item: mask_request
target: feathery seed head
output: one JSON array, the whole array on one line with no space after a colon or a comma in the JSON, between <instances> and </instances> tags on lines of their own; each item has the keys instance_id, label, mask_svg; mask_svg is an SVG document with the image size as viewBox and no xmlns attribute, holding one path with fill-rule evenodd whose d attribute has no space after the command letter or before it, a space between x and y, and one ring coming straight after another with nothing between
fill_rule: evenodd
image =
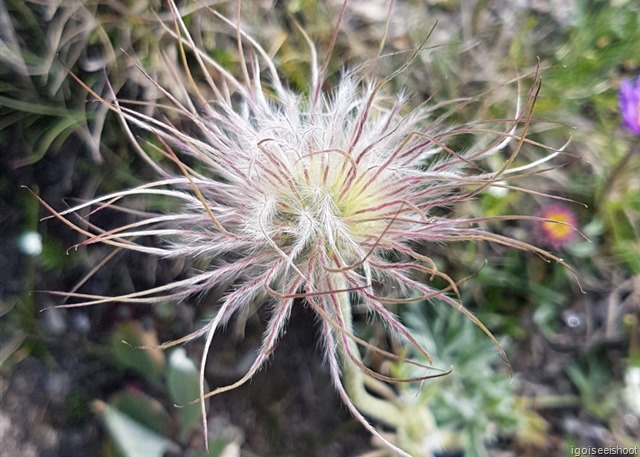
<instances>
[{"instance_id":1,"label":"feathery seed head","mask_svg":"<svg viewBox=\"0 0 640 457\"><path fill-rule=\"evenodd\" d=\"M195 45L176 5L169 1L174 24L165 26L184 51L190 52L209 85L205 89L195 82L188 67L174 68L175 86L158 88L171 106L163 105L166 117L153 119L110 97L95 96L119 115L132 139L131 125L156 135L162 146L157 149L177 167L172 171L154 162L134 140L133 145L160 175L160 180L99 198L54 215L88 237L84 244L100 243L160 256L210 259L210 268L184 279L148 290L114 297L99 297L76 293L63 294L81 301L63 306L84 306L112 301L153 303L181 299L223 285L232 285L211 322L187 337L161 346L166 347L200 336L206 337L201 376L203 382L205 358L217 329L257 300L274 304L259 354L247 375L235 383L201 395L202 406L206 397L232 389L247 381L267 360L284 328L294 302L301 299L320 317L323 344L335 386L350 411L377 435L353 403L342 380L356 368L379 379L390 379L363 366L354 342L382 352L353 335L350 303L355 303L381 318L389 330L424 352L386 305L435 298L461 310L497 343L486 328L447 293L458 287L418 246L453 241L484 240L538 253L565 264L559 258L531 245L482 229L489 218L461 218L443 211L493 186L509 188L508 181L544 161L515 168L511 166L525 139L536 94L536 84L512 120L448 126L425 105L409 109L404 98L385 95L388 80L367 83L355 73L345 73L333 92L323 93L325 66L318 64L314 47L310 44L312 65L308 95L296 94L282 85L276 65L259 44L223 15L211 12L237 33L242 77L238 79ZM99 211L128 197L162 196L177 203L175 212L146 211L132 224L105 231L74 224L68 216L93 205ZM454 151L447 143L461 135L473 135L478 139L465 152ZM485 170L482 160L505 150L511 148L499 169ZM442 278L450 285L442 291L418 278L425 276ZM166 240L162 247L151 247L138 242L148 235ZM191 125L191 133L173 124L176 115ZM263 65L269 77L261 76Z\"/></svg>"}]
</instances>

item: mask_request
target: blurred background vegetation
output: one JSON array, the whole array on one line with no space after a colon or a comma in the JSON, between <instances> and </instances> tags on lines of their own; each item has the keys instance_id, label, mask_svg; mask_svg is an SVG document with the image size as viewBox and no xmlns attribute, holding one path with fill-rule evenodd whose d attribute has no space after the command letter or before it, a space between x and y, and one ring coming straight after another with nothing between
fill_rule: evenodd
<instances>
[{"instance_id":1,"label":"blurred background vegetation","mask_svg":"<svg viewBox=\"0 0 640 457\"><path fill-rule=\"evenodd\" d=\"M454 367L451 375L419 385L395 386L403 400L421 405L434 416L433 435L414 437L409 429L396 431L397 439L413 442L424 456L566 456L572 446L638 446L640 441L640 138L621 127L617 93L621 79L640 75L640 4L634 0L513 1L501 0L396 0L388 23L389 1L350 1L329 70L329 85L344 68L363 65L370 76L382 78L406 62L412 51L431 33L425 49L404 73L391 83L390 91L405 90L414 104L476 96L479 102L456 109L444 104L441 112L457 122L513 116L516 100L527 94L526 79L539 67L543 82L535 113L530 139L557 148L572 140L547 173L522 179L518 185L539 193L489 192L457 211L477 215L534 214L555 202L545 193L566 199L583 235L552 251L572 266L578 280L566 269L532 255L478 243L430 248L440 267L454 278L472 277L462 286L462 301L493 331L510 358L513 379L490 341L464 317L438 304L418 304L395 309L443 368ZM335 395L316 343L312 314L300 306L269 368L249 385L210 401L211 448L205 452L196 408L175 408L198 395L194 362L201 349L199 342L167 352L131 348L177 338L199 327L214 311L218 290L199 300L142 307L112 303L85 309L44 309L62 303L58 297L36 291L57 290L112 295L159 285L188 272L189 266L95 247L69 250L82 237L54 219L23 186L28 187L56 209L152 179L155 172L134 152L118 121L67 74L71 72L98 93L136 101L152 116L160 93L135 63L162 85L172 80L165 63L179 61L177 46L159 21L172 22L161 0L4 0L0 5L0 219L4 231L0 239L0 376L1 380L0 451L4 457L47 456L388 456L344 409ZM290 19L295 18L324 52L341 2L308 0L242 2L243 28L273 54L289 86L306 91L310 53ZM203 5L209 5L234 18L235 3L182 1L186 22L201 46L232 71L238 71L235 39ZM216 342L206 378L215 385L238 378L251 362L265 322L260 312L249 319L243 339L232 331ZM543 241L535 224L516 220L491 229L535 244ZM360 333L382 345L396 346L362 316ZM368 358L371 364L404 376L408 368ZM541 156L526 150L521 165ZM383 58L375 59L384 34ZM103 227L117 222L100 219Z\"/></svg>"}]
</instances>

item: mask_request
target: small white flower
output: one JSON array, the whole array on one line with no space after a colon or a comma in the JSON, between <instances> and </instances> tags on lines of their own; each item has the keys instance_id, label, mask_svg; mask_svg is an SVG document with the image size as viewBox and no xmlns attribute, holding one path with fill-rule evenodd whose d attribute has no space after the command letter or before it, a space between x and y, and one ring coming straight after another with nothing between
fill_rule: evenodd
<instances>
[{"instance_id":1,"label":"small white flower","mask_svg":"<svg viewBox=\"0 0 640 457\"><path fill-rule=\"evenodd\" d=\"M639 417L640 417L640 367L634 367L632 366L627 368L625 376L625 384L624 395L627 402L628 408L632 413Z\"/></svg>"},{"instance_id":2,"label":"small white flower","mask_svg":"<svg viewBox=\"0 0 640 457\"><path fill-rule=\"evenodd\" d=\"M18 237L17 244L20 251L24 254L28 256L34 257L40 255L42 252L42 237L39 233L32 231L28 231L23 233Z\"/></svg>"}]
</instances>

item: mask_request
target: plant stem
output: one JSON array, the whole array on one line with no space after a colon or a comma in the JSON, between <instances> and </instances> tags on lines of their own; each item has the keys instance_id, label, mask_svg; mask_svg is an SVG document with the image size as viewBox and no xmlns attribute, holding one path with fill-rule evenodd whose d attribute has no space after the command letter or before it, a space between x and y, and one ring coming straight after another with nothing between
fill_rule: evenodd
<instances>
[{"instance_id":1,"label":"plant stem","mask_svg":"<svg viewBox=\"0 0 640 457\"><path fill-rule=\"evenodd\" d=\"M352 358L356 358L357 362L362 362L357 344L353 339L348 339L346 347L343 340L338 338L337 351L341 359L343 380L347 392L357 409L367 416L396 429L401 428L405 421L398 406L389 401L374 396L369 393L365 386L367 376ZM353 334L352 311L349 293L343 292L338 295L339 304L346 332Z\"/></svg>"}]
</instances>

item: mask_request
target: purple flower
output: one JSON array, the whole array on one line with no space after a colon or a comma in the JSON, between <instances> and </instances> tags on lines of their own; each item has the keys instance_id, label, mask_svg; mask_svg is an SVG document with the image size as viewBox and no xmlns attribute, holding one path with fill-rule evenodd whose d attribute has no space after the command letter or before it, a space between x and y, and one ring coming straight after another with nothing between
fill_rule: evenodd
<instances>
[{"instance_id":1,"label":"purple flower","mask_svg":"<svg viewBox=\"0 0 640 457\"><path fill-rule=\"evenodd\" d=\"M640 134L640 76L636 79L635 86L631 80L623 80L620 85L619 100L619 105L623 120L623 124L632 132L636 134Z\"/></svg>"}]
</instances>

